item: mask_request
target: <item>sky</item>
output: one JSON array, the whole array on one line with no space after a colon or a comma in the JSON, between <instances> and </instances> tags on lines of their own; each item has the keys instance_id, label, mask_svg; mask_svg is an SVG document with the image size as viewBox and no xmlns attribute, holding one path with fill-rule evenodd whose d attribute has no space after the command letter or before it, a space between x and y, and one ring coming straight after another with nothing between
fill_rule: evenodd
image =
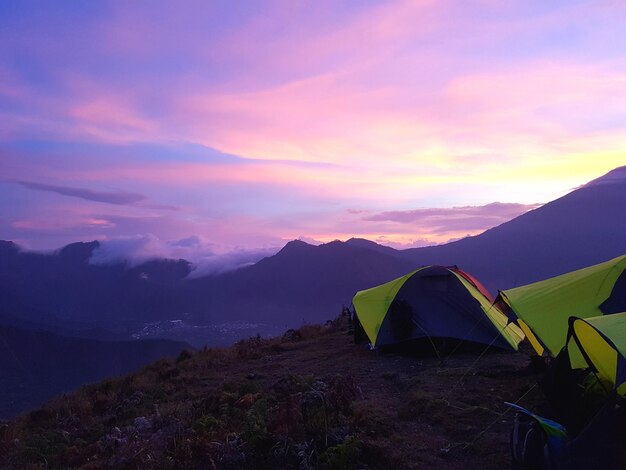
<instances>
[{"instance_id":1,"label":"sky","mask_svg":"<svg viewBox=\"0 0 626 470\"><path fill-rule=\"evenodd\" d=\"M0 239L12 240L27 249L50 250L75 241L101 240L108 248L102 259L119 255L197 257L209 260L238 253L248 260L297 238L314 243L359 236L400 248L442 243L484 231L554 199L626 162L626 2L620 1L318 1L98 1L23 1L0 2Z\"/></svg>"}]
</instances>

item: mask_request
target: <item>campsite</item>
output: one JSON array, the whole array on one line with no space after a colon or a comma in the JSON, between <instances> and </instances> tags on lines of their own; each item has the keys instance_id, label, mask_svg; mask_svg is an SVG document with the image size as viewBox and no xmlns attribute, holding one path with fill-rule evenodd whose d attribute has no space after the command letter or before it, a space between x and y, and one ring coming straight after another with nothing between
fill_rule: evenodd
<instances>
[{"instance_id":1,"label":"campsite","mask_svg":"<svg viewBox=\"0 0 626 470\"><path fill-rule=\"evenodd\" d=\"M451 356L443 369L435 357L418 358L402 355L376 355L365 346L355 346L345 323L326 327L305 327L273 340L247 340L230 349L200 351L185 359L161 361L133 375L86 387L20 419L3 430L1 461L4 467L25 468L27 462L34 466L44 458L52 467L91 465L93 469L115 466L147 468L205 468L215 463L216 468L379 468L484 469L500 469L509 466L508 439L514 413L504 413L504 401L515 401L530 390L519 403L533 409L543 402L535 383L539 375L528 369L527 357L505 353L488 354L475 364L476 354ZM146 417L152 425L145 433L136 425L138 417ZM321 396L327 397L327 426L325 418ZM159 402L157 415L153 402Z\"/></svg>"},{"instance_id":2,"label":"campsite","mask_svg":"<svg viewBox=\"0 0 626 470\"><path fill-rule=\"evenodd\" d=\"M35 467L43 462L54 467L80 466L89 461L90 468L124 467L155 468L205 468L207 462L215 468L386 468L390 463L399 468L497 468L532 469L547 468L582 469L599 462L602 468L619 468L626 463L626 453L618 443L624 436L624 416L620 398L626 390L626 313L601 312L601 316L570 317L559 335L527 323L525 329L537 335L519 352L525 336L498 308L478 281L458 268L424 267L381 286L356 293L352 315L345 307L340 317L323 325L303 327L273 339L249 338L230 348L182 352L176 359L162 359L137 373L82 388L0 427L0 464L8 468ZM582 305L623 309L623 284L626 255L613 260L518 289L557 296L574 282ZM556 358L544 359L536 346L546 344L546 334L563 339L564 347ZM475 325L464 325L464 335L457 338L459 315L474 315ZM474 331L483 321L494 336L491 340ZM509 307L516 308L516 294L506 293ZM470 351L460 347L464 341L480 347ZM395 343L405 346L401 349L388 348ZM441 339L457 339L449 345Z\"/></svg>"},{"instance_id":3,"label":"campsite","mask_svg":"<svg viewBox=\"0 0 626 470\"><path fill-rule=\"evenodd\" d=\"M18 328L9 329L35 345L20 353L20 341L4 341L5 359L17 385L4 391L23 400L25 412L0 423L0 468L263 468L358 469L396 468L473 469L589 468L590 460L610 469L624 467L622 397L626 390L625 303L626 256L619 236L593 254L594 263L585 262L590 250L571 269L572 256L524 277L528 283L494 291L498 276L489 276L489 290L475 271L462 265L420 265L410 257L466 260L479 269L485 256L471 259L476 247L496 239L512 244L511 226L541 233L557 250L564 246L550 234L577 221L569 216L572 202L585 201L588 213L600 214L600 207L622 207L624 181L612 182L620 168L593 183L480 235L437 247L403 251L356 239L315 246L292 240L277 253L250 266L220 275L187 280L191 264L183 260L154 260L131 268L121 263L97 267L89 261L103 245L97 242L71 244L55 254L29 253L10 241L0 244L6 292L5 305L24 313L23 320L40 322L47 305L54 305L67 335L81 335L85 324L92 324L91 334L106 335L109 324L132 326L143 317L130 318L123 312L145 310L167 321L166 311L154 307L173 307L199 321L194 309L227 304L229 317L239 320L248 311L262 317L297 312L315 321L287 327L274 338L246 337L230 347L193 346L175 342L132 343L68 338L50 333L25 334ZM120 358L134 345L134 363L109 364L114 343ZM40 405L30 406L28 384L46 388ZM526 271L540 259L528 253L528 263L508 268L509 276ZM96 323L86 323L80 313L93 309ZM608 211L602 221L604 227L616 226ZM76 373L69 385L58 382L69 372ZM28 354L50 346L57 354ZM127 375L105 378L139 367L144 367ZM13 399L4 406L10 412L19 401ZM148 354L170 355L155 362ZM120 315L106 318L106 310Z\"/></svg>"},{"instance_id":4,"label":"campsite","mask_svg":"<svg viewBox=\"0 0 626 470\"><path fill-rule=\"evenodd\" d=\"M626 464L626 1L283 0L79 1L26 0L0 2L0 470L462 470L624 470Z\"/></svg>"},{"instance_id":5,"label":"campsite","mask_svg":"<svg viewBox=\"0 0 626 470\"><path fill-rule=\"evenodd\" d=\"M582 469L597 465L606 468L616 468L620 445L619 430L625 427L623 402L626 386L626 254L608 261L527 285L499 292L497 299L493 299L480 282L457 268L424 267L386 284L358 292L354 299L354 318L373 346L401 345L403 351L435 354L445 364L438 346L453 338L457 344L451 351L456 352L462 343L486 344L477 361L492 347L518 351L525 341L530 361L545 371L537 384L546 397L548 418L519 405L518 401L505 403L516 412L510 442L513 469L555 468ZM490 331L493 339L480 334ZM593 454L592 449L600 450L599 455Z\"/></svg>"}]
</instances>

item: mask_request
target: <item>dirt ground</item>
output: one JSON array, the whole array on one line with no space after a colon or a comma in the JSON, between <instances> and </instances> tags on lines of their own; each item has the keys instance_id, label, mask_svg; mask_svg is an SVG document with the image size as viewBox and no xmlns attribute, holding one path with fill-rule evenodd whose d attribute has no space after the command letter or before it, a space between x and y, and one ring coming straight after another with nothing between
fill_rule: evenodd
<instances>
[{"instance_id":1,"label":"dirt ground","mask_svg":"<svg viewBox=\"0 0 626 470\"><path fill-rule=\"evenodd\" d=\"M505 401L517 403L532 410L543 404L543 398L537 384L541 374L529 372L529 357L520 354L489 351L481 357L477 354L455 354L443 362L434 357L417 357L372 351L366 346L353 344L351 337L341 331L316 340L300 344L292 350L259 358L254 363L254 370L268 385L279 375L287 373L325 377L336 375L353 378L361 391L355 405L366 411L368 423L364 423L365 435L361 437L369 449L380 452L381 456L398 468L415 469L421 468L442 469L500 469L510 467L509 437L514 413L504 405ZM250 364L241 363L230 369L229 374L240 375L248 373Z\"/></svg>"},{"instance_id":2,"label":"dirt ground","mask_svg":"<svg viewBox=\"0 0 626 470\"><path fill-rule=\"evenodd\" d=\"M529 368L529 357L520 353L455 354L443 361L433 357L416 357L371 351L365 345L355 345L344 324L324 327L307 327L273 340L248 339L229 349L200 351L159 362L134 375L86 387L0 428L0 463L3 468L111 468L317 468L478 469L510 468L509 435L514 414L503 402L514 402L535 411L545 402L536 383L540 375Z\"/></svg>"}]
</instances>

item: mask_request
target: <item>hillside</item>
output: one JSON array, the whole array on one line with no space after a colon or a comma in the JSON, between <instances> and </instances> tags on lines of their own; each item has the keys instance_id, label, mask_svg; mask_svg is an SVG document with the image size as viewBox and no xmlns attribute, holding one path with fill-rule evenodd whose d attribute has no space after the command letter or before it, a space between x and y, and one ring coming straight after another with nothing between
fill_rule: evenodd
<instances>
[{"instance_id":1,"label":"hillside","mask_svg":"<svg viewBox=\"0 0 626 470\"><path fill-rule=\"evenodd\" d=\"M71 244L54 253L46 254L22 251L12 242L0 241L0 323L26 328L45 329L58 333L102 339L127 339L130 333L142 327L145 322L177 318L185 311L184 298L180 293L180 284L190 271L190 264L183 260L154 260L130 267L124 261L100 267L89 262L94 250L99 246L99 242L79 243Z\"/></svg>"},{"instance_id":2,"label":"hillside","mask_svg":"<svg viewBox=\"0 0 626 470\"><path fill-rule=\"evenodd\" d=\"M528 358L522 354L504 353L453 356L442 366L436 359L377 354L353 343L342 320L327 326L308 326L272 340L248 339L228 349L207 349L191 354L182 354L175 360L161 360L132 375L84 387L0 428L0 466L14 468L45 463L49 467L132 468L339 468L458 469L467 468L500 469L509 466L508 436L512 418L503 405L504 400L515 401L522 396L521 404L536 409L543 402L535 384L538 377L527 369Z\"/></svg>"},{"instance_id":3,"label":"hillside","mask_svg":"<svg viewBox=\"0 0 626 470\"><path fill-rule=\"evenodd\" d=\"M41 404L62 393L73 390L85 383L94 382L104 378L126 374L160 358L176 356L181 350L190 347L184 343L166 340L132 341L102 341L79 338L65 337L47 332L25 330L13 327L0 327L0 377L2 378L0 390L0 418L14 416Z\"/></svg>"},{"instance_id":4,"label":"hillside","mask_svg":"<svg viewBox=\"0 0 626 470\"><path fill-rule=\"evenodd\" d=\"M205 303L190 310L198 313L195 320L204 323L227 316L231 318L260 319L296 326L306 323L324 321L340 310L342 304L349 305L354 294L358 290L381 283L404 274L412 269L415 263L380 251L336 241L318 246L309 245L301 241L291 241L275 255L264 259L252 266L216 277L191 281L192 296Z\"/></svg>"},{"instance_id":5,"label":"hillside","mask_svg":"<svg viewBox=\"0 0 626 470\"><path fill-rule=\"evenodd\" d=\"M328 315L320 316L319 312L331 312L331 316L340 310L342 304L348 304L356 291L401 275L412 269L414 263L385 251L335 242L316 247L297 240L289 243L275 255L264 259L254 265L231 272L197 279L186 279L192 265L184 260L153 260L130 268L123 262L102 266L89 263L90 257L98 242L72 244L53 254L22 252L12 242L0 242L0 323L26 328L45 329L58 333L102 339L127 339L142 329L146 323L182 319L192 325L206 326L231 321L246 321L256 323L270 323L285 328L328 319ZM212 335L188 338L201 346L213 339ZM265 330L273 331L271 324Z\"/></svg>"}]
</instances>

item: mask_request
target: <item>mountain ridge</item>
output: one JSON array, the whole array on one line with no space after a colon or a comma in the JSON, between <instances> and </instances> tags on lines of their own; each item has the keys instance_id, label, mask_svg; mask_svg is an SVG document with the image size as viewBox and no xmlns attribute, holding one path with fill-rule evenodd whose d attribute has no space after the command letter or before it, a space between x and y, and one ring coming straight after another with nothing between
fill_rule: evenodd
<instances>
[{"instance_id":1,"label":"mountain ridge","mask_svg":"<svg viewBox=\"0 0 626 470\"><path fill-rule=\"evenodd\" d=\"M96 266L88 262L93 251L100 246L98 241L71 244L52 254L39 254L23 251L12 242L0 242L0 321L22 317L24 321L54 325L62 323L75 330L113 328L112 335L128 336L148 321L187 319L201 325L218 323L227 319L254 321L268 320L285 327L332 318L342 304L348 305L355 292L390 280L423 265L457 265L480 280L492 293L608 260L626 252L626 167L620 167L558 199L477 235L442 245L399 250L359 238L314 245L298 240L290 241L274 255L262 259L255 264L224 273L189 279L192 264L185 260L152 259L134 267L123 262Z\"/></svg>"}]
</instances>

